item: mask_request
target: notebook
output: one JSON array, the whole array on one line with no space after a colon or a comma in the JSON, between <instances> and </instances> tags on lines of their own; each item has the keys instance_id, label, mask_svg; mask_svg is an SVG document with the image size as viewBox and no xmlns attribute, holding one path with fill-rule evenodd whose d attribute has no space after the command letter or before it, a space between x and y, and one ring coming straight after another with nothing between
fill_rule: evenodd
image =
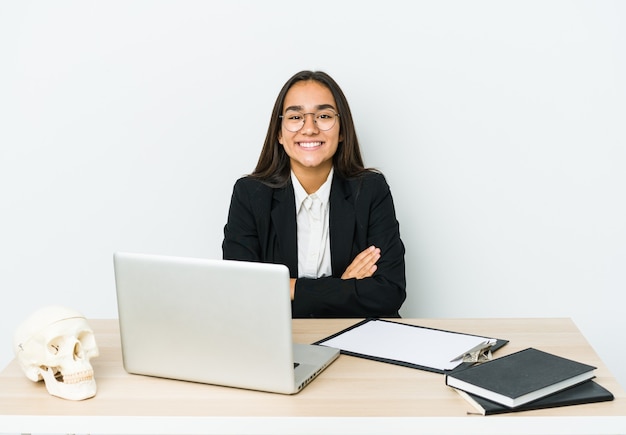
<instances>
[{"instance_id":1,"label":"notebook","mask_svg":"<svg viewBox=\"0 0 626 435\"><path fill-rule=\"evenodd\" d=\"M292 343L291 306L288 269L283 265L238 261L202 259L117 252L113 256L124 369L129 373L286 394L296 394L339 356L339 350L328 346Z\"/></svg>"}]
</instances>

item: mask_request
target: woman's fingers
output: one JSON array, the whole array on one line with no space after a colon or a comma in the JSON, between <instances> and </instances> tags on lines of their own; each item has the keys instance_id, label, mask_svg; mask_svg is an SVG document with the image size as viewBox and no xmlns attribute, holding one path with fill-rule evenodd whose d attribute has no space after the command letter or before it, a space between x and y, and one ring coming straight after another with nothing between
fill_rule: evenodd
<instances>
[{"instance_id":1,"label":"woman's fingers","mask_svg":"<svg viewBox=\"0 0 626 435\"><path fill-rule=\"evenodd\" d=\"M376 264L380 257L381 256L380 249L373 246L371 246L358 254L342 275L342 279L349 279L354 278L359 279L371 277L377 268Z\"/></svg>"}]
</instances>

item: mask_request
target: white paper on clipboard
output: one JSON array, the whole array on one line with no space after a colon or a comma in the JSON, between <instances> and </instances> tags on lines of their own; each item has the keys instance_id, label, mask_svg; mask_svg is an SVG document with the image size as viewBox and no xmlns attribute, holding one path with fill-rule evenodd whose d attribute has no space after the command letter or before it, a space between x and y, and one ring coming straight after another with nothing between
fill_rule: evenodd
<instances>
[{"instance_id":1,"label":"white paper on clipboard","mask_svg":"<svg viewBox=\"0 0 626 435\"><path fill-rule=\"evenodd\" d=\"M393 360L439 370L451 370L461 364L462 360L451 361L459 356L486 341L495 343L495 339L490 338L416 326L396 322L372 319L318 343L345 351L375 358Z\"/></svg>"}]
</instances>

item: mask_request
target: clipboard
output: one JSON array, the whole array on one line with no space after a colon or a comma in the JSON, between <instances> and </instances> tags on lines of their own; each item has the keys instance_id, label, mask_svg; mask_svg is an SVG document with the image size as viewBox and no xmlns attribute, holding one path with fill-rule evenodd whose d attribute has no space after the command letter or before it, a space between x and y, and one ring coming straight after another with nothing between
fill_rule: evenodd
<instances>
[{"instance_id":1,"label":"clipboard","mask_svg":"<svg viewBox=\"0 0 626 435\"><path fill-rule=\"evenodd\" d=\"M489 350L493 352L507 344L508 340L480 336L439 329L407 324L384 319L368 318L349 327L314 343L339 348L342 354L443 374L466 368L474 363L465 361L459 357L476 348L477 344L490 340Z\"/></svg>"}]
</instances>

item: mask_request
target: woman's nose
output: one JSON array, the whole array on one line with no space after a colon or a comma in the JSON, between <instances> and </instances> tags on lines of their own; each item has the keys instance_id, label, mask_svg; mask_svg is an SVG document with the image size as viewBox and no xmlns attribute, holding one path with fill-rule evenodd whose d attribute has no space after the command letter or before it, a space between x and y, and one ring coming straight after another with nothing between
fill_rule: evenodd
<instances>
[{"instance_id":1,"label":"woman's nose","mask_svg":"<svg viewBox=\"0 0 626 435\"><path fill-rule=\"evenodd\" d=\"M317 126L317 125L315 121L315 114L311 113L306 113L308 114L304 114L304 124L301 131L306 134L312 134L318 131Z\"/></svg>"}]
</instances>

